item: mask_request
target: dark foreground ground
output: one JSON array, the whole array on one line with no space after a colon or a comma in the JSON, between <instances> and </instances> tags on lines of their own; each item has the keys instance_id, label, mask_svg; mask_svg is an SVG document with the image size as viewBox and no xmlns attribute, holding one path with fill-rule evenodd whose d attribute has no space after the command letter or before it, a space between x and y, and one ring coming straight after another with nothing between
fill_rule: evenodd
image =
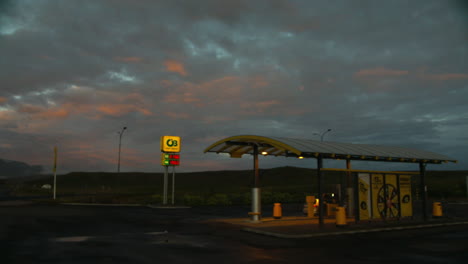
<instances>
[{"instance_id":1,"label":"dark foreground ground","mask_svg":"<svg viewBox=\"0 0 468 264\"><path fill-rule=\"evenodd\" d=\"M206 221L214 218L245 217L250 207L208 207L181 209L162 209L143 207L119 207L20 204L0 206L0 263L173 263L467 263L468 255L468 225L461 225L410 230L327 236L305 239L282 239L241 231L241 227L218 222ZM467 211L468 206L458 206L455 210Z\"/></svg>"}]
</instances>

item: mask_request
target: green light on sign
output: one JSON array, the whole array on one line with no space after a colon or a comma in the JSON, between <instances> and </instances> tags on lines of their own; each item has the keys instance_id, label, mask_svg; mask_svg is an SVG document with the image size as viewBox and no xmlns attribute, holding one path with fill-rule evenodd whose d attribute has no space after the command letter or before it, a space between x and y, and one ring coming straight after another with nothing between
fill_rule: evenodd
<instances>
[{"instance_id":1,"label":"green light on sign","mask_svg":"<svg viewBox=\"0 0 468 264\"><path fill-rule=\"evenodd\" d=\"M161 165L166 166L176 166L180 165L180 154L171 154L161 153Z\"/></svg>"}]
</instances>

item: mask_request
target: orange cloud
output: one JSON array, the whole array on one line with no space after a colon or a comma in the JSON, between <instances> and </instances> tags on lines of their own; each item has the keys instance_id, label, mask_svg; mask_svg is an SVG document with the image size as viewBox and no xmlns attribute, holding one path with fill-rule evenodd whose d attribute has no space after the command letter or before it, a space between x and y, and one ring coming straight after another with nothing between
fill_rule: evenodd
<instances>
[{"instance_id":1,"label":"orange cloud","mask_svg":"<svg viewBox=\"0 0 468 264\"><path fill-rule=\"evenodd\" d=\"M408 71L396 70L387 69L382 67L377 67L379 68L369 69L363 69L358 72L354 73L354 77L360 78L365 77L372 77L391 76L400 76L409 74L409 72Z\"/></svg>"},{"instance_id":2,"label":"orange cloud","mask_svg":"<svg viewBox=\"0 0 468 264\"><path fill-rule=\"evenodd\" d=\"M13 111L9 110L5 110L7 111L0 111L0 121L10 121L15 119L14 114L13 116Z\"/></svg>"},{"instance_id":3,"label":"orange cloud","mask_svg":"<svg viewBox=\"0 0 468 264\"><path fill-rule=\"evenodd\" d=\"M167 60L165 61L164 62L164 67L165 65L167 71L177 73L181 75L182 76L186 76L187 74L187 73L182 63L175 60Z\"/></svg>"},{"instance_id":4,"label":"orange cloud","mask_svg":"<svg viewBox=\"0 0 468 264\"><path fill-rule=\"evenodd\" d=\"M166 85L169 85L171 93L166 95L164 98L164 102L174 104L185 104L189 103L199 107L204 107L208 105L231 104L240 99L244 93L251 93L253 89L260 89L266 87L269 83L264 77L259 76L247 78L236 76L224 76L224 77L208 81L200 84L185 82L181 84L177 84L169 82L165 82ZM260 93L260 91L256 91L255 93Z\"/></svg>"},{"instance_id":5,"label":"orange cloud","mask_svg":"<svg viewBox=\"0 0 468 264\"><path fill-rule=\"evenodd\" d=\"M240 106L243 110L243 114L254 114L263 113L268 111L270 113L274 113L274 111L269 110L275 106L280 105L282 104L279 101L275 100L268 100L270 101L252 102L242 102Z\"/></svg>"},{"instance_id":6,"label":"orange cloud","mask_svg":"<svg viewBox=\"0 0 468 264\"><path fill-rule=\"evenodd\" d=\"M0 147L5 148L11 148L14 146L12 144L6 143L0 143Z\"/></svg>"},{"instance_id":7,"label":"orange cloud","mask_svg":"<svg viewBox=\"0 0 468 264\"><path fill-rule=\"evenodd\" d=\"M55 119L62 119L67 117L72 114L74 115L78 115L82 114L93 119L100 119L102 115L121 116L133 112L138 112L147 116L154 114L147 108L144 97L138 93L133 93L126 95L120 93L102 92L97 92L97 97L102 98L106 101L112 101L112 103L100 102L94 102L90 97L90 102L66 102L58 106L48 108L41 106L27 104L19 106L16 111L17 113L29 115L32 119L50 120Z\"/></svg>"},{"instance_id":8,"label":"orange cloud","mask_svg":"<svg viewBox=\"0 0 468 264\"><path fill-rule=\"evenodd\" d=\"M464 80L468 79L468 74L458 73L447 73L443 74L422 74L421 77L422 79L429 80L436 80L440 81L453 80Z\"/></svg>"},{"instance_id":9,"label":"orange cloud","mask_svg":"<svg viewBox=\"0 0 468 264\"><path fill-rule=\"evenodd\" d=\"M186 82L179 86L175 87L175 89L171 89L172 93L167 95L164 99L165 102L170 103L191 103L197 106L205 106L204 102L212 104L222 103L227 101L232 102L234 99L239 97L242 90L243 85L242 85L239 77L231 76L228 76L199 84L195 84Z\"/></svg>"},{"instance_id":10,"label":"orange cloud","mask_svg":"<svg viewBox=\"0 0 468 264\"><path fill-rule=\"evenodd\" d=\"M261 88L267 86L269 84L267 80L262 76L258 76L256 77L252 80L253 84L252 87L255 88Z\"/></svg>"},{"instance_id":11,"label":"orange cloud","mask_svg":"<svg viewBox=\"0 0 468 264\"><path fill-rule=\"evenodd\" d=\"M50 119L63 118L67 117L70 113L70 110L68 106L67 106L60 108L58 107L47 109L41 106L27 104L25 105L21 105L17 110L18 113L24 113L29 114L36 118L45 119Z\"/></svg>"},{"instance_id":12,"label":"orange cloud","mask_svg":"<svg viewBox=\"0 0 468 264\"><path fill-rule=\"evenodd\" d=\"M38 117L46 119L54 119L58 118L59 119L64 118L69 116L70 112L70 110L69 109L61 108L57 108L55 109L50 109L39 114L38 113Z\"/></svg>"},{"instance_id":13,"label":"orange cloud","mask_svg":"<svg viewBox=\"0 0 468 264\"><path fill-rule=\"evenodd\" d=\"M97 107L97 110L102 113L113 116L121 116L130 112L139 112L145 115L151 115L152 113L148 110L134 105L126 104L104 104Z\"/></svg>"},{"instance_id":14,"label":"orange cloud","mask_svg":"<svg viewBox=\"0 0 468 264\"><path fill-rule=\"evenodd\" d=\"M7 100L8 99L4 97L0 97L0 104L3 103L5 103Z\"/></svg>"},{"instance_id":15,"label":"orange cloud","mask_svg":"<svg viewBox=\"0 0 468 264\"><path fill-rule=\"evenodd\" d=\"M26 104L18 107L17 111L21 113L26 113L30 114L39 113L45 111L45 109L44 107L27 104Z\"/></svg>"},{"instance_id":16,"label":"orange cloud","mask_svg":"<svg viewBox=\"0 0 468 264\"><path fill-rule=\"evenodd\" d=\"M177 93L169 94L165 97L164 101L168 103L177 103L181 102L186 103L191 103L200 102L201 100L194 95L194 94L190 92L187 92L179 94Z\"/></svg>"},{"instance_id":17,"label":"orange cloud","mask_svg":"<svg viewBox=\"0 0 468 264\"><path fill-rule=\"evenodd\" d=\"M116 61L130 63L138 63L143 61L144 60L140 57L114 57L115 62Z\"/></svg>"}]
</instances>

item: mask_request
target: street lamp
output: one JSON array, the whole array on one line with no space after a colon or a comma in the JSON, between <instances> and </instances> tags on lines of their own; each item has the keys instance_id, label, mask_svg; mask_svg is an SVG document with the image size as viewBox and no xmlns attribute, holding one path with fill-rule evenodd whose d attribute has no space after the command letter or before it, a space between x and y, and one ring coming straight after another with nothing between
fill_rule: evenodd
<instances>
[{"instance_id":1,"label":"street lamp","mask_svg":"<svg viewBox=\"0 0 468 264\"><path fill-rule=\"evenodd\" d=\"M321 135L317 133L312 134L315 135L320 135L322 143L323 141L324 135L332 130L330 129L328 129L321 134Z\"/></svg>"},{"instance_id":2,"label":"street lamp","mask_svg":"<svg viewBox=\"0 0 468 264\"><path fill-rule=\"evenodd\" d=\"M119 136L119 142L118 159L118 165L117 172L120 173L120 164L121 144L122 136L124 132L127 128L128 127L123 127L121 131L118 132Z\"/></svg>"}]
</instances>

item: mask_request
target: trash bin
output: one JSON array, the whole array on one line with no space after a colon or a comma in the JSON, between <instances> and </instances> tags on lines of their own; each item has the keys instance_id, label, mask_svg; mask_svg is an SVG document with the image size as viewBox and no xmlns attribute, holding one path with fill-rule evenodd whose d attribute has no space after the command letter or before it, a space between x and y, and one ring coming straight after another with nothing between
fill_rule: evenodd
<instances>
[{"instance_id":1,"label":"trash bin","mask_svg":"<svg viewBox=\"0 0 468 264\"><path fill-rule=\"evenodd\" d=\"M344 207L337 207L334 209L336 209L335 213L336 219L336 226L338 227L342 227L347 225L346 216L346 212Z\"/></svg>"},{"instance_id":2,"label":"trash bin","mask_svg":"<svg viewBox=\"0 0 468 264\"><path fill-rule=\"evenodd\" d=\"M307 215L307 217L313 217L315 212L314 213L315 208L314 205L316 201L315 196L306 196L306 205L304 207L308 209L306 210L304 210Z\"/></svg>"},{"instance_id":3,"label":"trash bin","mask_svg":"<svg viewBox=\"0 0 468 264\"><path fill-rule=\"evenodd\" d=\"M274 203L273 212L273 218L276 219L280 219L282 216L282 210L281 203Z\"/></svg>"},{"instance_id":4,"label":"trash bin","mask_svg":"<svg viewBox=\"0 0 468 264\"><path fill-rule=\"evenodd\" d=\"M442 211L442 207L441 202L434 202L433 205L433 217L442 217L443 215Z\"/></svg>"}]
</instances>

